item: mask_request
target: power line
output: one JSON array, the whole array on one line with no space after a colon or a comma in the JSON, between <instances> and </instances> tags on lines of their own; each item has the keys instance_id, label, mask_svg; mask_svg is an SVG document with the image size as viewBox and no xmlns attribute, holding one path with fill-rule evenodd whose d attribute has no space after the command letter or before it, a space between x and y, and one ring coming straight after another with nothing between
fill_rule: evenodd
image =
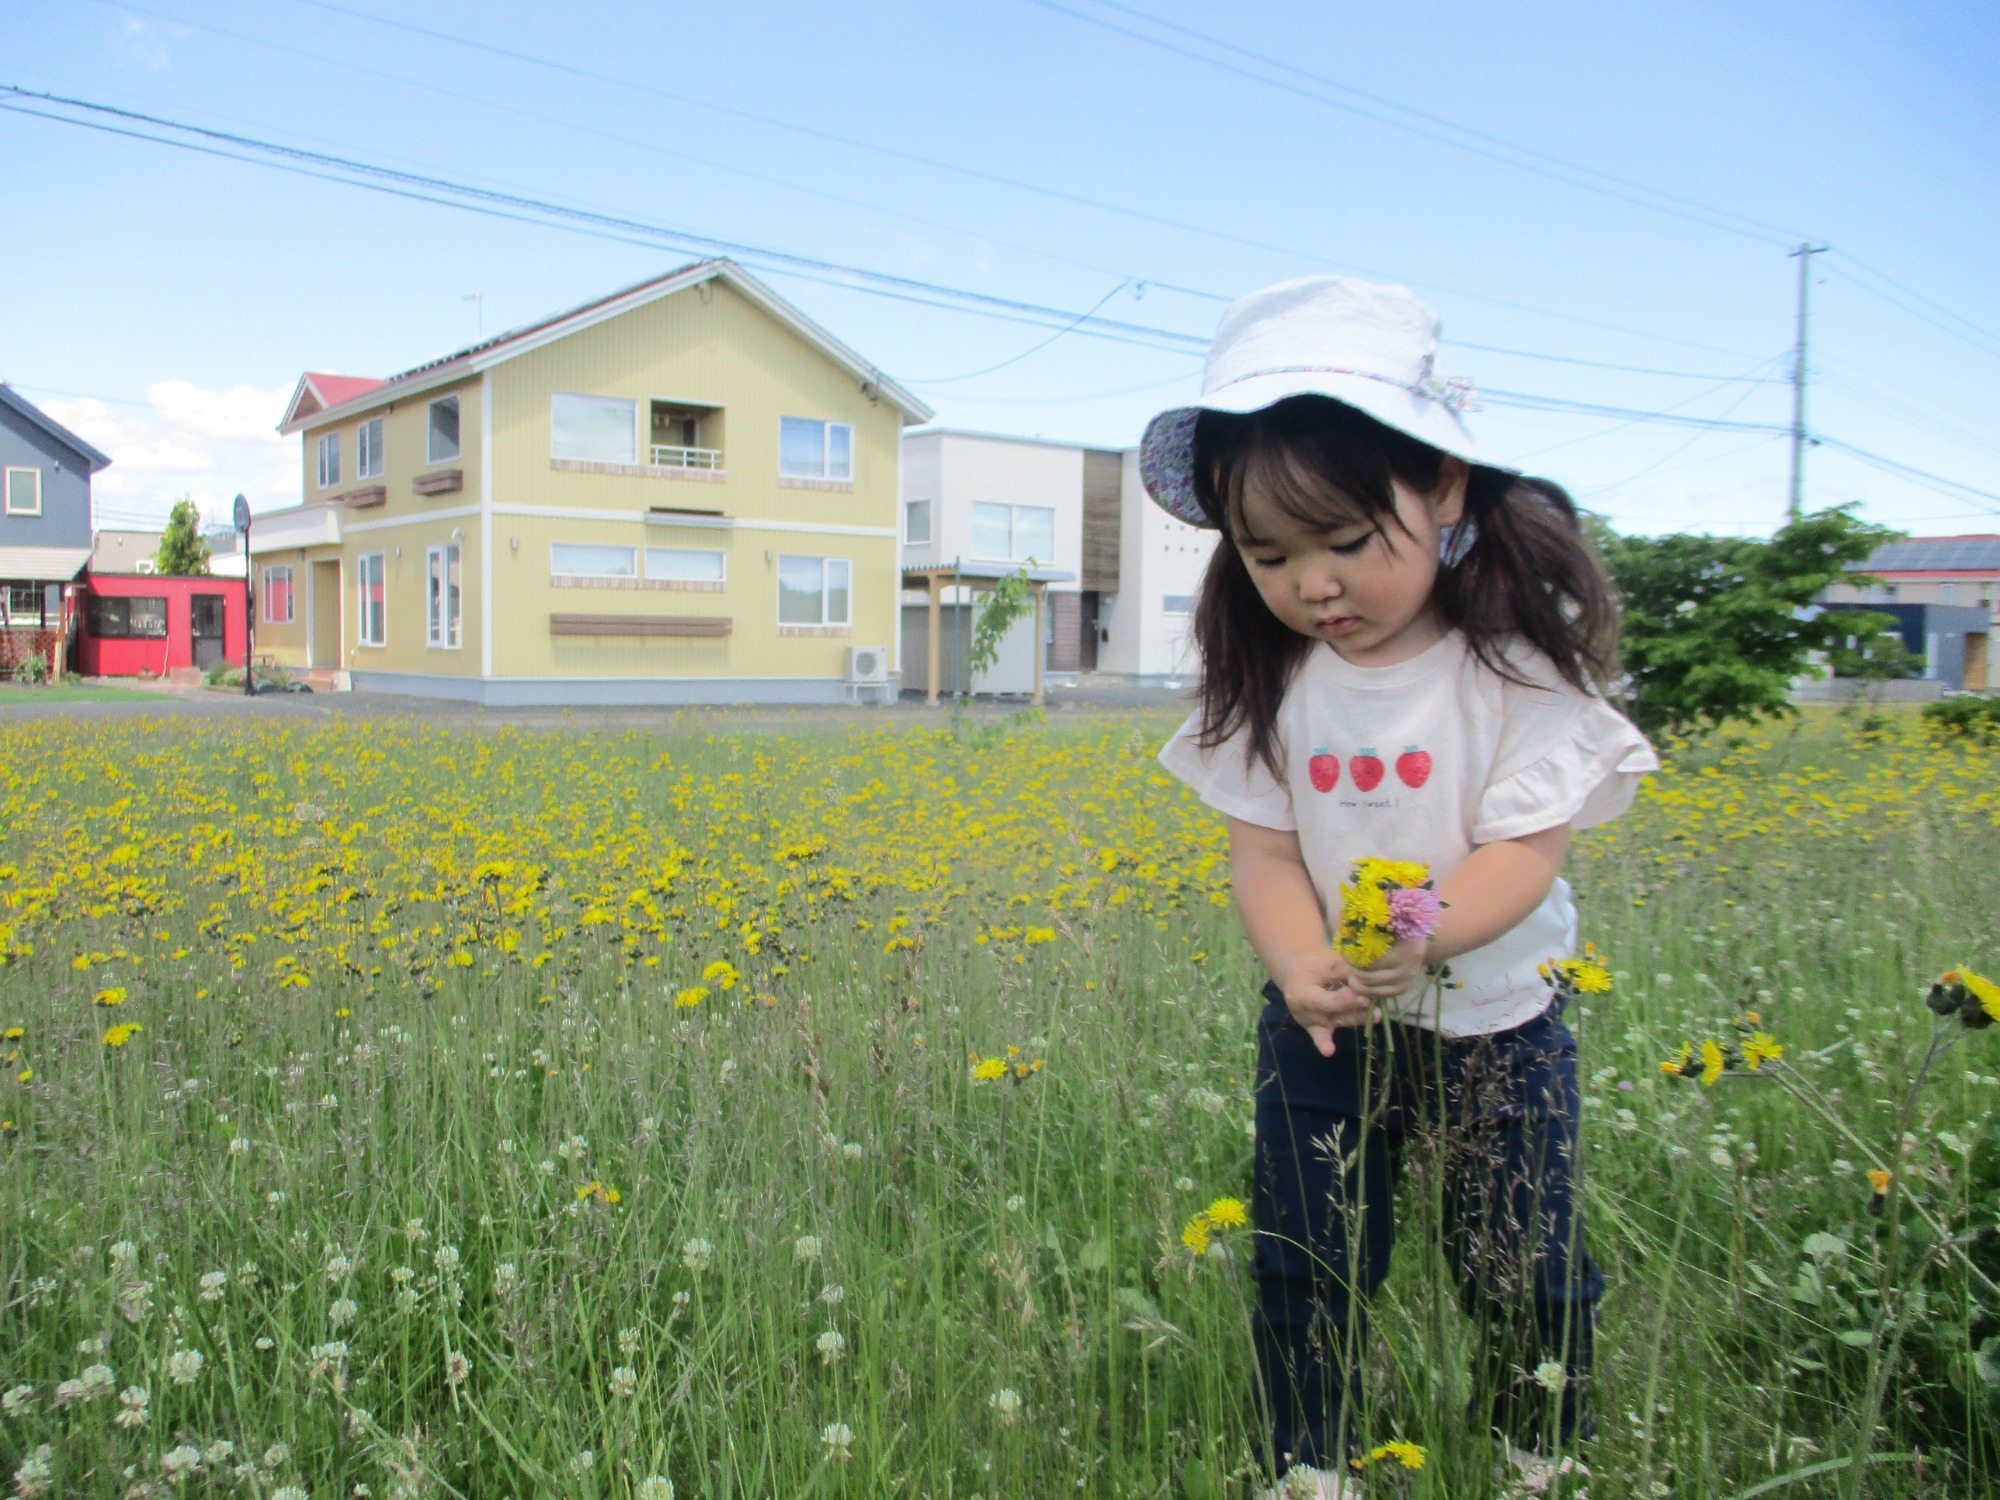
<instances>
[{"instance_id":1,"label":"power line","mask_svg":"<svg viewBox=\"0 0 2000 1500\"><path fill-rule=\"evenodd\" d=\"M1947 314L1963 327L1957 327L1905 301L1900 297L1850 273L1843 278L1850 284L1903 313L1920 321L1990 357L2000 357L2000 340L1953 314ZM1889 284L1909 296L1917 296L1893 282Z\"/></svg>"},{"instance_id":2,"label":"power line","mask_svg":"<svg viewBox=\"0 0 2000 1500\"><path fill-rule=\"evenodd\" d=\"M916 386L933 386L954 383L994 373L1018 363L1053 344L1085 322L1114 298L1132 284L1127 278L1115 286L1073 322L1019 353L998 363L964 374L920 380L909 380L908 384Z\"/></svg>"},{"instance_id":3,"label":"power line","mask_svg":"<svg viewBox=\"0 0 2000 1500\"><path fill-rule=\"evenodd\" d=\"M1570 400L1536 394L1488 389L1480 393L1487 404L1544 412L1610 417L1636 422L1650 422L1723 431L1770 433L1789 433L1787 425L1698 417L1665 411L1651 411Z\"/></svg>"},{"instance_id":4,"label":"power line","mask_svg":"<svg viewBox=\"0 0 2000 1500\"><path fill-rule=\"evenodd\" d=\"M1816 443L1836 449L1884 471L1924 484L1941 492L1954 492L2000 505L2000 493L1980 489L1897 461L1834 438L1821 435L1816 438Z\"/></svg>"},{"instance_id":5,"label":"power line","mask_svg":"<svg viewBox=\"0 0 2000 1500\"><path fill-rule=\"evenodd\" d=\"M1755 384L1785 384L1785 380L1751 375L1731 376L1710 372L1696 372L1616 363L1509 348L1446 337L1440 341L1449 346L1483 352L1591 368L1661 377L1708 381L1724 384L1747 382Z\"/></svg>"},{"instance_id":6,"label":"power line","mask_svg":"<svg viewBox=\"0 0 2000 1500\"><path fill-rule=\"evenodd\" d=\"M1341 91L1353 93L1389 107L1505 147L1495 150L1303 88L1075 9L1056 0L1026 0L1030 3L1073 19L1293 95L1543 177L1707 227L1769 243L1784 243L1797 236L1729 211L1710 209L1705 205L1562 160L1388 101L1213 37L1159 19L1121 4L1108 6L1181 33ZM1594 183L1577 177L1578 171L1604 180ZM1627 184L1638 192L1622 191L1612 183ZM1661 199L1670 199L1689 207L1676 208ZM1509 151L1540 160L1523 160ZM1571 169L1558 171L1558 162Z\"/></svg>"}]
</instances>

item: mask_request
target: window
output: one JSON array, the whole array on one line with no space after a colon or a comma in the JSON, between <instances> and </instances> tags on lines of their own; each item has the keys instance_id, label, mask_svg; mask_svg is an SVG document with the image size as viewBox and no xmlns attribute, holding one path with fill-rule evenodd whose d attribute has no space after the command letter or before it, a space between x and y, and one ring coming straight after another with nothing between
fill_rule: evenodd
<instances>
[{"instance_id":1,"label":"window","mask_svg":"<svg viewBox=\"0 0 2000 1500\"><path fill-rule=\"evenodd\" d=\"M427 645L456 650L461 644L461 565L460 547L455 543L429 547L427 554Z\"/></svg>"},{"instance_id":2,"label":"window","mask_svg":"<svg viewBox=\"0 0 2000 1500\"><path fill-rule=\"evenodd\" d=\"M15 626L41 627L43 621L44 605L42 587L34 582L12 582L5 585L5 603L8 622Z\"/></svg>"},{"instance_id":3,"label":"window","mask_svg":"<svg viewBox=\"0 0 2000 1500\"><path fill-rule=\"evenodd\" d=\"M1185 595L1164 595L1162 602L1163 613L1175 615L1186 615L1192 612L1193 596Z\"/></svg>"},{"instance_id":4,"label":"window","mask_svg":"<svg viewBox=\"0 0 2000 1500\"><path fill-rule=\"evenodd\" d=\"M559 459L607 463L630 464L636 462L636 401L559 392L551 395L552 457Z\"/></svg>"},{"instance_id":5,"label":"window","mask_svg":"<svg viewBox=\"0 0 2000 1500\"><path fill-rule=\"evenodd\" d=\"M38 468L10 467L5 470L5 514L37 515L41 514L41 473Z\"/></svg>"},{"instance_id":6,"label":"window","mask_svg":"<svg viewBox=\"0 0 2000 1500\"><path fill-rule=\"evenodd\" d=\"M337 431L323 436L318 440L318 488L329 488L340 484L340 436Z\"/></svg>"},{"instance_id":7,"label":"window","mask_svg":"<svg viewBox=\"0 0 2000 1500\"><path fill-rule=\"evenodd\" d=\"M648 546L645 551L645 568L648 579L695 582L722 582L725 578L725 554L721 551Z\"/></svg>"},{"instance_id":8,"label":"window","mask_svg":"<svg viewBox=\"0 0 2000 1500\"><path fill-rule=\"evenodd\" d=\"M624 546L555 543L551 545L551 574L561 576L634 578L637 574L636 548Z\"/></svg>"},{"instance_id":9,"label":"window","mask_svg":"<svg viewBox=\"0 0 2000 1500\"><path fill-rule=\"evenodd\" d=\"M843 558L780 556L778 560L779 601L779 625L851 626L851 560Z\"/></svg>"},{"instance_id":10,"label":"window","mask_svg":"<svg viewBox=\"0 0 2000 1500\"><path fill-rule=\"evenodd\" d=\"M853 425L786 416L781 418L780 449L780 477L820 480L853 481Z\"/></svg>"},{"instance_id":11,"label":"window","mask_svg":"<svg viewBox=\"0 0 2000 1500\"><path fill-rule=\"evenodd\" d=\"M382 477L384 471L383 456L383 419L379 417L362 423L357 427L357 448L356 477L363 480Z\"/></svg>"},{"instance_id":12,"label":"window","mask_svg":"<svg viewBox=\"0 0 2000 1500\"><path fill-rule=\"evenodd\" d=\"M459 398L454 395L431 402L428 408L428 429L426 461L432 463L458 458L460 454L460 431Z\"/></svg>"},{"instance_id":13,"label":"window","mask_svg":"<svg viewBox=\"0 0 2000 1500\"><path fill-rule=\"evenodd\" d=\"M266 624L288 624L293 622L292 568L288 565L275 565L263 569L263 596L262 619Z\"/></svg>"},{"instance_id":14,"label":"window","mask_svg":"<svg viewBox=\"0 0 2000 1500\"><path fill-rule=\"evenodd\" d=\"M1036 562L1047 566L1054 558L1054 509L1049 507L975 503L973 507L972 556L984 561Z\"/></svg>"},{"instance_id":15,"label":"window","mask_svg":"<svg viewBox=\"0 0 2000 1500\"><path fill-rule=\"evenodd\" d=\"M357 574L359 598L359 642L364 645L383 646L386 640L385 557L382 553L362 554L358 559Z\"/></svg>"},{"instance_id":16,"label":"window","mask_svg":"<svg viewBox=\"0 0 2000 1500\"><path fill-rule=\"evenodd\" d=\"M912 545L928 544L932 541L931 520L931 500L925 499L906 502L905 542Z\"/></svg>"},{"instance_id":17,"label":"window","mask_svg":"<svg viewBox=\"0 0 2000 1500\"><path fill-rule=\"evenodd\" d=\"M136 638L164 638L167 633L167 600L163 597L118 597L93 595L90 608L90 626L92 634L105 639Z\"/></svg>"}]
</instances>

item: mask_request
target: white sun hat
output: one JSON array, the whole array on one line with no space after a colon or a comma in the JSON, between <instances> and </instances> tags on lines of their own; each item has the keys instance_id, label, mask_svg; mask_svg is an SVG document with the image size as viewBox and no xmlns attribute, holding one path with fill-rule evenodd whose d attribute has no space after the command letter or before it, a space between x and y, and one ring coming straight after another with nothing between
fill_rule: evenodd
<instances>
[{"instance_id":1,"label":"white sun hat","mask_svg":"<svg viewBox=\"0 0 2000 1500\"><path fill-rule=\"evenodd\" d=\"M1406 287L1328 275L1288 280L1240 298L1224 312L1206 360L1202 393L1197 403L1164 411L1150 421L1140 443L1139 472L1151 498L1178 519L1196 527L1213 528L1197 498L1192 480L1195 423L1203 410L1248 414L1302 393L1329 396L1431 446L1475 464L1492 465L1494 461L1465 427L1460 413L1481 408L1470 380L1443 377L1435 369L1440 320L1434 311Z\"/></svg>"}]
</instances>

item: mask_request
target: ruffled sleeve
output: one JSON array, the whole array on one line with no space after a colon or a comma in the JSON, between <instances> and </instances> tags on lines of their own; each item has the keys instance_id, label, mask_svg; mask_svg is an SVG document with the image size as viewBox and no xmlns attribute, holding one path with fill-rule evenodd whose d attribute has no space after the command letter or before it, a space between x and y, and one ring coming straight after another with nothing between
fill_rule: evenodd
<instances>
[{"instance_id":1,"label":"ruffled sleeve","mask_svg":"<svg viewBox=\"0 0 2000 1500\"><path fill-rule=\"evenodd\" d=\"M1657 757L1641 733L1603 699L1568 690L1524 694L1515 711L1491 780L1481 796L1471 836L1475 845L1516 838L1563 825L1581 829L1613 819L1631 806L1641 777L1660 768Z\"/></svg>"},{"instance_id":2,"label":"ruffled sleeve","mask_svg":"<svg viewBox=\"0 0 2000 1500\"><path fill-rule=\"evenodd\" d=\"M1261 760L1247 755L1247 735L1239 734L1212 748L1204 749L1198 743L1201 721L1199 710L1193 712L1159 754L1160 763L1195 790L1203 802L1230 817L1277 830L1294 830L1298 827L1289 788L1271 774Z\"/></svg>"}]
</instances>

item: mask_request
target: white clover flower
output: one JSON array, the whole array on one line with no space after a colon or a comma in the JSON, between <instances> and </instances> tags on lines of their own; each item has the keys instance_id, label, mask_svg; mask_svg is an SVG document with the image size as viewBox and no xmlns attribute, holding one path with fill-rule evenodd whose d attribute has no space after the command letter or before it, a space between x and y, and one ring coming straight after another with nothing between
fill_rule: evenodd
<instances>
[{"instance_id":1,"label":"white clover flower","mask_svg":"<svg viewBox=\"0 0 2000 1500\"><path fill-rule=\"evenodd\" d=\"M335 1340L312 1346L309 1351L309 1357L313 1362L313 1373L315 1377L328 1373L345 1362L349 1352L348 1347L344 1341Z\"/></svg>"},{"instance_id":2,"label":"white clover flower","mask_svg":"<svg viewBox=\"0 0 2000 1500\"><path fill-rule=\"evenodd\" d=\"M108 1253L113 1266L121 1271L130 1267L137 1257L137 1248L131 1241L118 1241L111 1246Z\"/></svg>"},{"instance_id":3,"label":"white clover flower","mask_svg":"<svg viewBox=\"0 0 2000 1500\"><path fill-rule=\"evenodd\" d=\"M19 1417L34 1409L35 1387L25 1384L21 1384L10 1388L0 1398L0 1409L8 1417Z\"/></svg>"},{"instance_id":4,"label":"white clover flower","mask_svg":"<svg viewBox=\"0 0 2000 1500\"><path fill-rule=\"evenodd\" d=\"M55 1404L59 1407L66 1406L74 1401L85 1399L87 1394L85 1387L80 1380L65 1380L58 1383L54 1397Z\"/></svg>"},{"instance_id":5,"label":"white clover flower","mask_svg":"<svg viewBox=\"0 0 2000 1500\"><path fill-rule=\"evenodd\" d=\"M330 1283L337 1283L347 1278L352 1272L353 1264L349 1257L342 1254L335 1254L328 1259L325 1269L325 1275Z\"/></svg>"},{"instance_id":6,"label":"white clover flower","mask_svg":"<svg viewBox=\"0 0 2000 1500\"><path fill-rule=\"evenodd\" d=\"M712 1266L714 1247L707 1239L694 1237L685 1241L682 1247L682 1263L686 1269L698 1273L706 1272Z\"/></svg>"},{"instance_id":7,"label":"white clover flower","mask_svg":"<svg viewBox=\"0 0 2000 1500\"><path fill-rule=\"evenodd\" d=\"M685 1312L688 1308L691 1302L690 1294L684 1290L678 1290L673 1294L672 1301L678 1315Z\"/></svg>"},{"instance_id":8,"label":"white clover flower","mask_svg":"<svg viewBox=\"0 0 2000 1500\"><path fill-rule=\"evenodd\" d=\"M355 1318L358 1312L358 1306L352 1298L342 1297L334 1300L330 1305L328 1311L329 1326L337 1330L343 1328Z\"/></svg>"},{"instance_id":9,"label":"white clover flower","mask_svg":"<svg viewBox=\"0 0 2000 1500\"><path fill-rule=\"evenodd\" d=\"M204 1453L205 1460L210 1465L219 1467L229 1462L235 1455L235 1445L228 1439L216 1439L209 1444Z\"/></svg>"},{"instance_id":10,"label":"white clover flower","mask_svg":"<svg viewBox=\"0 0 2000 1500\"><path fill-rule=\"evenodd\" d=\"M1176 1178L1174 1182L1174 1188L1177 1193L1188 1193L1193 1191L1196 1185L1193 1178L1184 1175Z\"/></svg>"},{"instance_id":11,"label":"white clover flower","mask_svg":"<svg viewBox=\"0 0 2000 1500\"><path fill-rule=\"evenodd\" d=\"M202 1466L202 1455L200 1450L192 1445L182 1444L162 1455L161 1461L162 1467L169 1481L175 1483L184 1482L190 1474L199 1472Z\"/></svg>"},{"instance_id":12,"label":"white clover flower","mask_svg":"<svg viewBox=\"0 0 2000 1500\"><path fill-rule=\"evenodd\" d=\"M570 1461L570 1468L574 1473L583 1474L594 1468L595 1456L592 1450L585 1449L577 1453Z\"/></svg>"},{"instance_id":13,"label":"white clover flower","mask_svg":"<svg viewBox=\"0 0 2000 1500\"><path fill-rule=\"evenodd\" d=\"M620 1352L628 1359L636 1355L641 1343L641 1335L639 1330L635 1328L620 1329L616 1340Z\"/></svg>"},{"instance_id":14,"label":"white clover flower","mask_svg":"<svg viewBox=\"0 0 2000 1500\"><path fill-rule=\"evenodd\" d=\"M218 1270L204 1273L199 1282L201 1299L205 1301L219 1301L225 1296L228 1279L228 1272Z\"/></svg>"},{"instance_id":15,"label":"white clover flower","mask_svg":"<svg viewBox=\"0 0 2000 1500\"><path fill-rule=\"evenodd\" d=\"M261 1352L268 1352L276 1346L274 1340L268 1336L259 1336L254 1342L254 1347Z\"/></svg>"},{"instance_id":16,"label":"white clover flower","mask_svg":"<svg viewBox=\"0 0 2000 1500\"><path fill-rule=\"evenodd\" d=\"M825 1425L819 1437L826 1448L828 1459L846 1462L849 1458L854 1434L847 1424L836 1422Z\"/></svg>"},{"instance_id":17,"label":"white clover flower","mask_svg":"<svg viewBox=\"0 0 2000 1500\"><path fill-rule=\"evenodd\" d=\"M823 1286L818 1296L819 1301L828 1305L836 1305L844 1301L844 1288L841 1284L830 1283Z\"/></svg>"},{"instance_id":18,"label":"white clover flower","mask_svg":"<svg viewBox=\"0 0 2000 1500\"><path fill-rule=\"evenodd\" d=\"M637 1487L636 1500L674 1500L675 1492L672 1482L663 1476L656 1475L643 1480Z\"/></svg>"},{"instance_id":19,"label":"white clover flower","mask_svg":"<svg viewBox=\"0 0 2000 1500\"><path fill-rule=\"evenodd\" d=\"M37 1445L16 1470L13 1476L17 1494L25 1500L31 1500L48 1492L52 1482L52 1462L53 1450L48 1443Z\"/></svg>"},{"instance_id":20,"label":"white clover flower","mask_svg":"<svg viewBox=\"0 0 2000 1500\"><path fill-rule=\"evenodd\" d=\"M1716 1145L1710 1148L1709 1158L1714 1165L1725 1168L1732 1166L1734 1158L1726 1146Z\"/></svg>"},{"instance_id":21,"label":"white clover flower","mask_svg":"<svg viewBox=\"0 0 2000 1500\"><path fill-rule=\"evenodd\" d=\"M339 1104L338 1096L333 1093L326 1093L319 1102L322 1109L330 1111L337 1108Z\"/></svg>"},{"instance_id":22,"label":"white clover flower","mask_svg":"<svg viewBox=\"0 0 2000 1500\"><path fill-rule=\"evenodd\" d=\"M98 1335L78 1341L77 1350L78 1354L86 1356L101 1356L107 1351L108 1343L104 1336Z\"/></svg>"},{"instance_id":23,"label":"white clover flower","mask_svg":"<svg viewBox=\"0 0 2000 1500\"><path fill-rule=\"evenodd\" d=\"M442 1275L452 1275L457 1271L461 1260L460 1252L455 1245L445 1244L439 1247L433 1256L434 1263Z\"/></svg>"},{"instance_id":24,"label":"white clover flower","mask_svg":"<svg viewBox=\"0 0 2000 1500\"><path fill-rule=\"evenodd\" d=\"M305 1487L294 1485L286 1485L278 1488L272 1492L272 1500L311 1500Z\"/></svg>"},{"instance_id":25,"label":"white clover flower","mask_svg":"<svg viewBox=\"0 0 2000 1500\"><path fill-rule=\"evenodd\" d=\"M557 1155L567 1162L581 1159L588 1149L588 1140L580 1134L573 1133L556 1147Z\"/></svg>"},{"instance_id":26,"label":"white clover flower","mask_svg":"<svg viewBox=\"0 0 2000 1500\"><path fill-rule=\"evenodd\" d=\"M447 1351L446 1362L446 1377L448 1385L455 1387L463 1385L469 1377L471 1363L468 1357L460 1351Z\"/></svg>"},{"instance_id":27,"label":"white clover flower","mask_svg":"<svg viewBox=\"0 0 2000 1500\"><path fill-rule=\"evenodd\" d=\"M267 1205L276 1206L286 1202L287 1194L282 1190L272 1190L266 1194Z\"/></svg>"},{"instance_id":28,"label":"white clover flower","mask_svg":"<svg viewBox=\"0 0 2000 1500\"><path fill-rule=\"evenodd\" d=\"M421 1217L413 1217L406 1222L401 1231L407 1240L413 1243L418 1243L428 1238L428 1231Z\"/></svg>"},{"instance_id":29,"label":"white clover flower","mask_svg":"<svg viewBox=\"0 0 2000 1500\"><path fill-rule=\"evenodd\" d=\"M262 1457L262 1464L267 1469L274 1470L281 1467L290 1460L292 1450L287 1442L279 1441L269 1446Z\"/></svg>"},{"instance_id":30,"label":"white clover flower","mask_svg":"<svg viewBox=\"0 0 2000 1500\"><path fill-rule=\"evenodd\" d=\"M629 1367L620 1366L614 1369L611 1376L611 1388L616 1397L630 1399L635 1393L638 1379L636 1371Z\"/></svg>"},{"instance_id":31,"label":"white clover flower","mask_svg":"<svg viewBox=\"0 0 2000 1500\"><path fill-rule=\"evenodd\" d=\"M553 1176L557 1170L556 1161L545 1158L537 1164L537 1172L544 1177Z\"/></svg>"},{"instance_id":32,"label":"white clover flower","mask_svg":"<svg viewBox=\"0 0 2000 1500\"><path fill-rule=\"evenodd\" d=\"M135 1429L144 1426L148 1420L149 1410L149 1391L144 1387L131 1386L119 1393L121 1408L112 1420L122 1428Z\"/></svg>"},{"instance_id":33,"label":"white clover flower","mask_svg":"<svg viewBox=\"0 0 2000 1500\"><path fill-rule=\"evenodd\" d=\"M94 1364L84 1369L79 1377L83 1398L90 1399L109 1394L115 1387L116 1382L114 1373L108 1365Z\"/></svg>"},{"instance_id":34,"label":"white clover flower","mask_svg":"<svg viewBox=\"0 0 2000 1500\"><path fill-rule=\"evenodd\" d=\"M1019 1194L1012 1194L1005 1201L1005 1209L1011 1213L1018 1213L1026 1207L1026 1198Z\"/></svg>"},{"instance_id":35,"label":"white clover flower","mask_svg":"<svg viewBox=\"0 0 2000 1500\"><path fill-rule=\"evenodd\" d=\"M794 1245L794 1261L799 1264L809 1264L818 1260L822 1252L822 1243L818 1237L810 1235L799 1236Z\"/></svg>"},{"instance_id":36,"label":"white clover flower","mask_svg":"<svg viewBox=\"0 0 2000 1500\"><path fill-rule=\"evenodd\" d=\"M117 1303L120 1313L135 1325L145 1319L152 1309L151 1293L152 1282L140 1280L128 1283L122 1289Z\"/></svg>"},{"instance_id":37,"label":"white clover flower","mask_svg":"<svg viewBox=\"0 0 2000 1500\"><path fill-rule=\"evenodd\" d=\"M517 1143L513 1138L503 1138L498 1143L500 1151L505 1155L511 1155L515 1154Z\"/></svg>"},{"instance_id":38,"label":"white clover flower","mask_svg":"<svg viewBox=\"0 0 2000 1500\"><path fill-rule=\"evenodd\" d=\"M233 1157L247 1156L251 1148L251 1142L245 1137L238 1136L230 1138L227 1148L228 1154Z\"/></svg>"},{"instance_id":39,"label":"white clover flower","mask_svg":"<svg viewBox=\"0 0 2000 1500\"><path fill-rule=\"evenodd\" d=\"M1534 1380L1547 1391L1558 1392L1562 1390L1566 1382L1566 1370L1560 1361L1546 1360L1538 1364L1533 1373Z\"/></svg>"},{"instance_id":40,"label":"white clover flower","mask_svg":"<svg viewBox=\"0 0 2000 1500\"><path fill-rule=\"evenodd\" d=\"M990 1396L989 1401L1002 1425L1010 1428L1016 1425L1024 1409L1022 1399L1013 1388L1003 1388Z\"/></svg>"},{"instance_id":41,"label":"white clover flower","mask_svg":"<svg viewBox=\"0 0 2000 1500\"><path fill-rule=\"evenodd\" d=\"M518 1271L513 1264L503 1262L495 1268L493 1287L496 1297L503 1301L509 1299L518 1289L520 1282Z\"/></svg>"},{"instance_id":42,"label":"white clover flower","mask_svg":"<svg viewBox=\"0 0 2000 1500\"><path fill-rule=\"evenodd\" d=\"M862 1160L865 1153L861 1143L849 1141L841 1147L844 1160L855 1162Z\"/></svg>"},{"instance_id":43,"label":"white clover flower","mask_svg":"<svg viewBox=\"0 0 2000 1500\"><path fill-rule=\"evenodd\" d=\"M827 1330L819 1334L815 1342L815 1347L823 1364L830 1365L837 1363L843 1358L846 1350L846 1341L843 1335L834 1330Z\"/></svg>"},{"instance_id":44,"label":"white clover flower","mask_svg":"<svg viewBox=\"0 0 2000 1500\"><path fill-rule=\"evenodd\" d=\"M172 1383L178 1385L191 1385L198 1378L205 1363L205 1357L199 1349L177 1349L170 1354L168 1361L168 1370Z\"/></svg>"}]
</instances>

